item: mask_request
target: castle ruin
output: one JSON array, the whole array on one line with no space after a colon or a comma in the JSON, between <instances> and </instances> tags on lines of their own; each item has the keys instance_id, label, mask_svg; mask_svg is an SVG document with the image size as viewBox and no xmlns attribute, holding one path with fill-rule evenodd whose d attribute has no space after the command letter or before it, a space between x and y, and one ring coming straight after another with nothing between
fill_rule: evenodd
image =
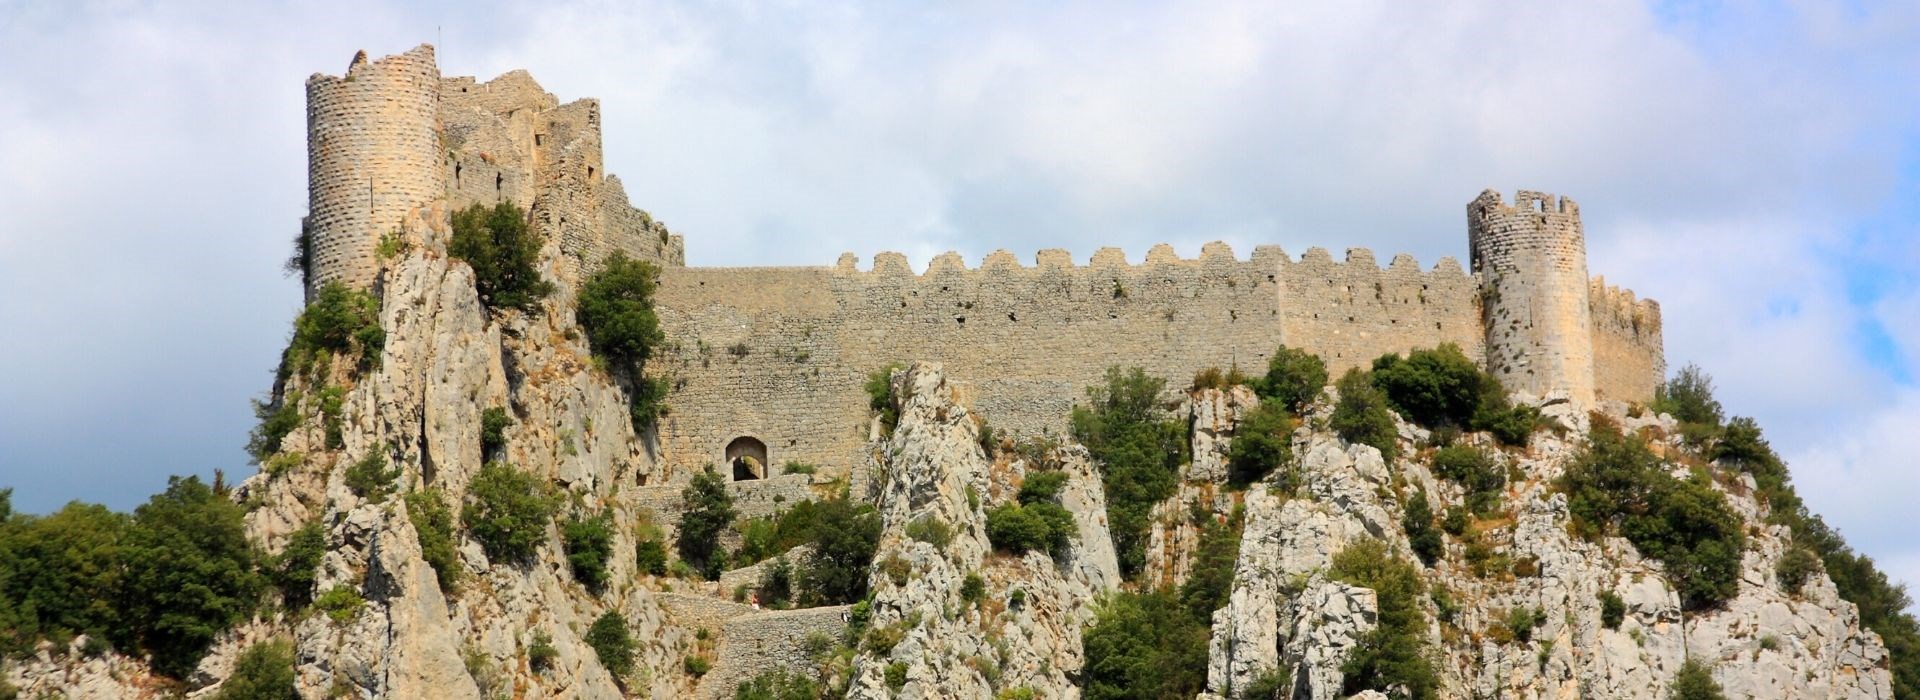
<instances>
[{"instance_id":1,"label":"castle ruin","mask_svg":"<svg viewBox=\"0 0 1920 700\"><path fill-rule=\"evenodd\" d=\"M1275 246L1258 246L1244 260L1222 243L1207 244L1197 259L1182 259L1167 245L1154 246L1139 265L1111 247L1081 265L1065 250L1041 250L1030 266L1002 250L970 269L956 252L942 255L917 274L900 253L879 253L864 270L850 253L828 267L687 268L683 239L629 204L624 189L602 166L599 106L593 99L561 104L521 70L484 82L439 76L431 46L374 61L359 54L342 77L316 75L308 80L310 212L305 221L310 286L336 281L363 288L375 284L382 237L445 231L450 210L508 200L527 210L546 245L544 270L568 296L583 275L616 249L662 267L657 304L668 342L647 370L671 381L670 412L657 426L658 455L669 478L750 454L761 471L734 473L737 479L762 479L785 461L807 462L843 474L861 462L870 427L864 380L889 363L920 359L944 362L951 376L969 381L973 408L997 429L1017 436L1063 431L1071 405L1111 366L1138 366L1179 386L1201 368L1261 370L1280 344L1315 352L1337 373L1386 354L1454 342L1516 391L1589 405L1602 400L1647 401L1664 373L1659 306L1589 276L1578 206L1569 198L1522 190L1511 204L1487 190L1466 206L1470 272L1448 257L1427 270L1400 254L1382 268L1369 250L1351 248L1340 261L1316 247L1297 259Z\"/></svg>"}]
</instances>

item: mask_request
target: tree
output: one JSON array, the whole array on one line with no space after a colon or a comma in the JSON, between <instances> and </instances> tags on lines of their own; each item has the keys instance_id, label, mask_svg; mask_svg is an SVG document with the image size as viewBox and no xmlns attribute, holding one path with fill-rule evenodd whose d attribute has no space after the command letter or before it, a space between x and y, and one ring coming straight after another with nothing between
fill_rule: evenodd
<instances>
[{"instance_id":1,"label":"tree","mask_svg":"<svg viewBox=\"0 0 1920 700\"><path fill-rule=\"evenodd\" d=\"M1163 590L1144 593L1118 592L1097 606L1094 624L1082 632L1086 661L1081 670L1084 695L1089 700L1112 700L1142 698L1188 699L1205 690L1209 628L1197 622L1171 591Z\"/></svg>"},{"instance_id":2,"label":"tree","mask_svg":"<svg viewBox=\"0 0 1920 700\"><path fill-rule=\"evenodd\" d=\"M1225 524L1211 518L1201 527L1199 538L1189 576L1179 589L1180 603L1198 624L1210 625L1213 613L1227 604L1238 559L1245 510L1238 507Z\"/></svg>"},{"instance_id":3,"label":"tree","mask_svg":"<svg viewBox=\"0 0 1920 700\"><path fill-rule=\"evenodd\" d=\"M246 649L235 662L233 670L214 696L214 700L298 700L293 649L290 643L280 640L256 644Z\"/></svg>"},{"instance_id":4,"label":"tree","mask_svg":"<svg viewBox=\"0 0 1920 700\"><path fill-rule=\"evenodd\" d=\"M1263 403L1256 407L1236 426L1234 436L1230 444L1228 461L1230 483L1243 486L1259 481L1277 468L1288 467L1292 461L1291 440L1296 423L1277 400ZM1277 480L1276 487L1290 494L1296 485L1289 469Z\"/></svg>"},{"instance_id":5,"label":"tree","mask_svg":"<svg viewBox=\"0 0 1920 700\"><path fill-rule=\"evenodd\" d=\"M1085 446L1103 470L1110 528L1123 575L1133 576L1145 565L1144 547L1152 507L1172 494L1176 485L1178 465L1184 461L1188 447L1185 423L1170 416L1161 399L1166 380L1148 376L1138 367L1125 371L1113 366L1106 371L1104 384L1088 387L1086 405L1073 408L1070 433Z\"/></svg>"},{"instance_id":6,"label":"tree","mask_svg":"<svg viewBox=\"0 0 1920 700\"><path fill-rule=\"evenodd\" d=\"M316 573L326 551L324 532L318 520L307 523L293 533L281 553L271 561L267 571L271 581L281 592L283 603L289 610L299 610L310 604L313 598Z\"/></svg>"},{"instance_id":7,"label":"tree","mask_svg":"<svg viewBox=\"0 0 1920 700\"><path fill-rule=\"evenodd\" d=\"M1385 396L1376 388L1366 373L1356 368L1348 371L1335 386L1339 396L1330 420L1331 427L1344 439L1352 443L1370 445L1379 450L1386 461L1391 462L1398 454L1398 431L1390 412Z\"/></svg>"},{"instance_id":8,"label":"tree","mask_svg":"<svg viewBox=\"0 0 1920 700\"><path fill-rule=\"evenodd\" d=\"M1712 379L1697 365L1687 364L1672 379L1656 387L1654 399L1651 407L1654 411L1671 415L1680 422L1719 427L1722 419L1722 406L1713 396L1714 388Z\"/></svg>"},{"instance_id":9,"label":"tree","mask_svg":"<svg viewBox=\"0 0 1920 700\"><path fill-rule=\"evenodd\" d=\"M623 252L615 251L582 286L578 296L577 320L586 334L593 352L630 376L629 407L632 422L637 431L654 423L663 410L662 403L668 388L664 381L644 375L644 365L664 339L653 301L660 271L651 262L629 259Z\"/></svg>"},{"instance_id":10,"label":"tree","mask_svg":"<svg viewBox=\"0 0 1920 700\"><path fill-rule=\"evenodd\" d=\"M474 272L476 287L482 302L492 309L512 308L530 311L536 308L540 300L553 291L553 285L542 278L536 266L541 246L540 239L529 231L524 213L511 202L503 201L490 208L476 204L455 213L452 218L453 233L448 246L448 255L467 262Z\"/></svg>"},{"instance_id":11,"label":"tree","mask_svg":"<svg viewBox=\"0 0 1920 700\"><path fill-rule=\"evenodd\" d=\"M681 558L705 573L709 580L717 580L724 557L717 552L720 534L732 523L735 514L725 480L710 467L694 476L682 493L683 509L678 529L676 545Z\"/></svg>"},{"instance_id":12,"label":"tree","mask_svg":"<svg viewBox=\"0 0 1920 700\"><path fill-rule=\"evenodd\" d=\"M462 512L462 522L490 558L505 561L525 561L530 559L546 536L546 529L553 516L554 504L545 484L538 478L502 462L492 462L483 466L469 487L467 501Z\"/></svg>"},{"instance_id":13,"label":"tree","mask_svg":"<svg viewBox=\"0 0 1920 700\"><path fill-rule=\"evenodd\" d=\"M1467 358L1457 345L1446 342L1435 349L1414 349L1404 358L1396 354L1383 355L1372 363L1372 382L1382 391L1393 408L1413 422L1428 427L1447 425L1466 427L1488 391L1500 391L1497 382L1490 383L1478 364Z\"/></svg>"},{"instance_id":14,"label":"tree","mask_svg":"<svg viewBox=\"0 0 1920 700\"><path fill-rule=\"evenodd\" d=\"M125 542L131 523L127 517L102 506L75 501L48 516L10 516L0 520L0 639L15 638L0 646L23 652L32 640L41 636L64 636L82 632L97 635L120 628L123 623L115 595L122 585ZM10 512L10 489L0 490L0 508Z\"/></svg>"},{"instance_id":15,"label":"tree","mask_svg":"<svg viewBox=\"0 0 1920 700\"><path fill-rule=\"evenodd\" d=\"M607 580L606 568L612 554L613 540L612 518L610 513L602 513L595 516L583 518L577 517L569 519L562 529L563 542L569 564L575 577L583 586L596 593L604 590Z\"/></svg>"},{"instance_id":16,"label":"tree","mask_svg":"<svg viewBox=\"0 0 1920 700\"><path fill-rule=\"evenodd\" d=\"M367 292L353 289L338 281L330 281L323 285L295 320L293 336L286 351L281 369L283 378L288 372L304 374L315 366L316 361L324 357L356 357L360 368L377 367L386 336L379 319L380 301Z\"/></svg>"},{"instance_id":17,"label":"tree","mask_svg":"<svg viewBox=\"0 0 1920 700\"><path fill-rule=\"evenodd\" d=\"M1334 580L1375 590L1378 609L1377 626L1363 636L1342 665L1344 693L1353 694L1370 689L1384 692L1399 687L1412 699L1435 698L1439 683L1435 670L1424 652L1427 624L1418 602L1424 587L1419 572L1409 563L1391 556L1381 540L1367 539L1356 542L1335 554L1330 572Z\"/></svg>"},{"instance_id":18,"label":"tree","mask_svg":"<svg viewBox=\"0 0 1920 700\"><path fill-rule=\"evenodd\" d=\"M454 531L454 517L441 491L434 487L406 494L406 503L409 520L415 528L423 559L434 569L437 581L443 592L451 593L457 590L463 571Z\"/></svg>"},{"instance_id":19,"label":"tree","mask_svg":"<svg viewBox=\"0 0 1920 700\"><path fill-rule=\"evenodd\" d=\"M608 611L594 621L585 636L585 641L593 649L604 668L618 680L624 682L624 678L633 671L635 644L625 619L615 611Z\"/></svg>"},{"instance_id":20,"label":"tree","mask_svg":"<svg viewBox=\"0 0 1920 700\"><path fill-rule=\"evenodd\" d=\"M1459 485L1464 489L1466 506L1475 514L1486 515L1498 508L1502 491L1507 477L1488 453L1472 445L1451 445L1435 451L1432 464L1435 475Z\"/></svg>"},{"instance_id":21,"label":"tree","mask_svg":"<svg viewBox=\"0 0 1920 700\"><path fill-rule=\"evenodd\" d=\"M652 302L660 270L650 262L631 259L622 252L615 251L582 286L578 296L577 320L586 334L593 352L613 363L633 367L643 365L665 338Z\"/></svg>"},{"instance_id":22,"label":"tree","mask_svg":"<svg viewBox=\"0 0 1920 700\"><path fill-rule=\"evenodd\" d=\"M1430 566L1443 552L1443 543L1440 534L1433 525L1434 517L1425 490L1416 490L1413 496L1408 500L1402 520L1403 529L1408 537L1411 548L1425 566Z\"/></svg>"},{"instance_id":23,"label":"tree","mask_svg":"<svg viewBox=\"0 0 1920 700\"><path fill-rule=\"evenodd\" d=\"M256 555L245 534L242 508L194 477L172 477L167 489L136 509L127 539L125 594L121 612L132 622L120 632L133 637L152 657L155 670L180 679L190 672L221 631L251 615L263 585L255 570Z\"/></svg>"},{"instance_id":24,"label":"tree","mask_svg":"<svg viewBox=\"0 0 1920 700\"><path fill-rule=\"evenodd\" d=\"M1329 377L1324 361L1312 353L1282 345L1269 360L1267 373L1256 382L1254 387L1263 400L1276 402L1283 408L1296 413L1316 399L1327 385Z\"/></svg>"},{"instance_id":25,"label":"tree","mask_svg":"<svg viewBox=\"0 0 1920 700\"><path fill-rule=\"evenodd\" d=\"M881 534L881 520L869 505L851 503L847 498L836 498L819 502L811 529L813 550L800 576L809 604L829 605L849 603L867 596L868 574Z\"/></svg>"}]
</instances>

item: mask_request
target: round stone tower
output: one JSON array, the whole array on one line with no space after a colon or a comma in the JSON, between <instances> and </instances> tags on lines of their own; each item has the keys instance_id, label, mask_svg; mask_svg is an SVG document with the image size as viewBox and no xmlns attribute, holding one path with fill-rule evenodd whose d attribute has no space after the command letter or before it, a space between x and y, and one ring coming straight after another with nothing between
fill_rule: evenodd
<instances>
[{"instance_id":1,"label":"round stone tower","mask_svg":"<svg viewBox=\"0 0 1920 700\"><path fill-rule=\"evenodd\" d=\"M376 271L375 248L382 235L398 229L406 216L443 194L438 132L439 78L433 47L424 44L406 53L369 62L364 51L356 55L343 78L316 74L308 79L309 214L304 223L307 238L309 298L324 283L337 280L357 288L371 287Z\"/></svg>"},{"instance_id":2,"label":"round stone tower","mask_svg":"<svg viewBox=\"0 0 1920 700\"><path fill-rule=\"evenodd\" d=\"M1577 405L1590 406L1594 400L1593 351L1584 238L1577 205L1569 198L1521 190L1512 206L1504 205L1500 193L1488 189L1467 206L1472 267L1480 281L1482 314L1488 367L1510 391L1523 391L1539 396L1563 389Z\"/></svg>"}]
</instances>

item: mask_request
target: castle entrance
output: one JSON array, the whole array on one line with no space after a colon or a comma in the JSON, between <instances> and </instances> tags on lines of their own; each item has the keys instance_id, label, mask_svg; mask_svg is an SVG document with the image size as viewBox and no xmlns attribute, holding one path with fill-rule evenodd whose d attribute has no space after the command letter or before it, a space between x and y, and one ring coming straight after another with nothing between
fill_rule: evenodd
<instances>
[{"instance_id":1,"label":"castle entrance","mask_svg":"<svg viewBox=\"0 0 1920 700\"><path fill-rule=\"evenodd\" d=\"M726 461L731 465L733 481L755 480L763 478L767 475L768 453L766 445L758 439L748 436L741 436L728 443L725 450Z\"/></svg>"}]
</instances>

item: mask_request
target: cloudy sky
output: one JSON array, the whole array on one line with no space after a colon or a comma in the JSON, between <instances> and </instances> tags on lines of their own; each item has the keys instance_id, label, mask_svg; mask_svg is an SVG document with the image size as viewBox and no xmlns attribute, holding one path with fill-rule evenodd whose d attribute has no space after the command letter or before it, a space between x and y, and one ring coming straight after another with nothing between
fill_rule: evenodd
<instances>
[{"instance_id":1,"label":"cloudy sky","mask_svg":"<svg viewBox=\"0 0 1920 700\"><path fill-rule=\"evenodd\" d=\"M1203 242L1279 243L1296 256L1313 246L1465 259L1464 205L1482 189L1546 189L1581 201L1593 271L1663 302L1670 364L1698 363L1715 376L1730 412L1756 416L1785 455L1808 502L1901 579L1920 583L1920 532L1911 515L1920 472L1920 3L1324 3L657 4L653 3L234 4L0 0L0 465L20 509L46 512L73 498L131 508L176 473L252 473L240 448L301 298L279 267L306 206L303 81L311 72L341 73L357 49L381 56L436 42L444 74L489 76L524 66L562 99L602 99L609 170L623 177L635 202L687 235L690 264L829 264L841 251L903 250L919 264L949 248L976 262L989 251L1122 246L1136 262L1157 241L1194 256Z\"/></svg>"}]
</instances>

